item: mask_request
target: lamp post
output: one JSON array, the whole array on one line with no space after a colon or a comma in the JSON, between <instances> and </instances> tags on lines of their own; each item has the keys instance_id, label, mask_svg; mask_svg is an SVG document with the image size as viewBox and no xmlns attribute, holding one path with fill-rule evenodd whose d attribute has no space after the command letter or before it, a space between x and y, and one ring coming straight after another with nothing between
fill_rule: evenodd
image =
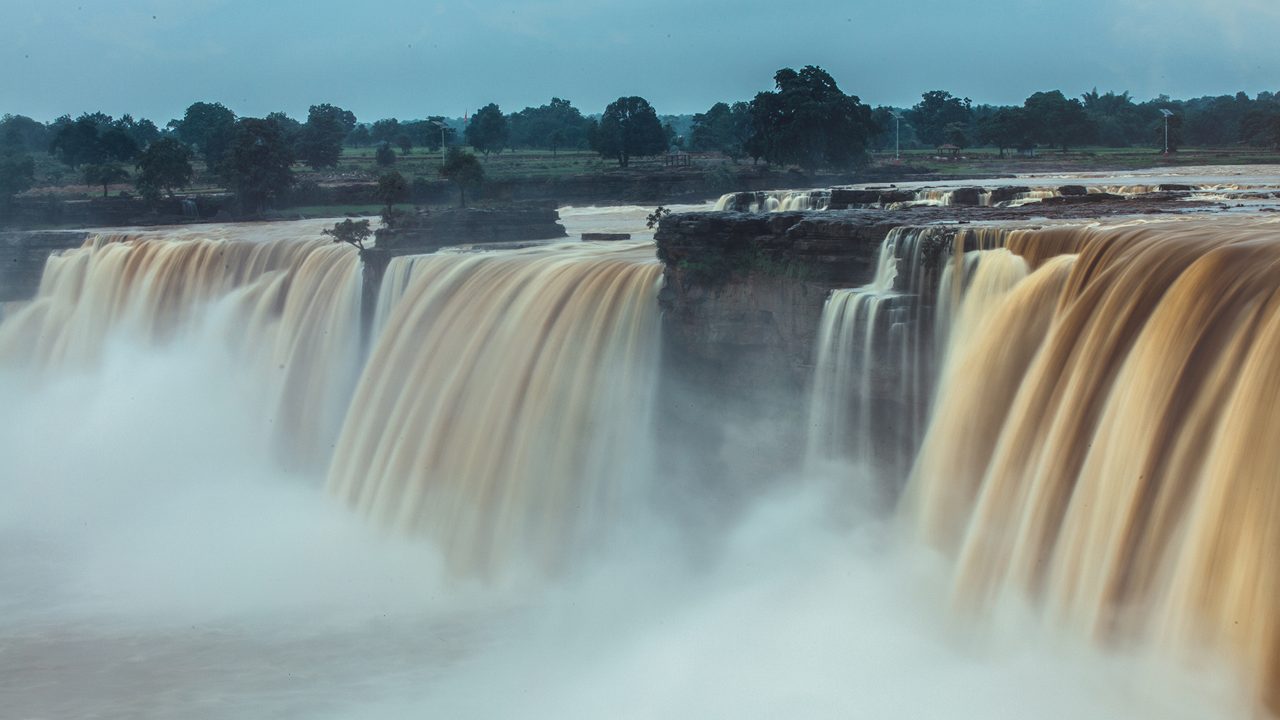
<instances>
[{"instance_id":1,"label":"lamp post","mask_svg":"<svg viewBox=\"0 0 1280 720\"><path fill-rule=\"evenodd\" d=\"M1161 114L1163 115L1164 123L1164 155L1169 155L1169 119L1173 114L1172 112L1166 109L1160 109Z\"/></svg>"},{"instance_id":2,"label":"lamp post","mask_svg":"<svg viewBox=\"0 0 1280 720\"><path fill-rule=\"evenodd\" d=\"M891 115L895 120L895 161L900 161L900 122L902 118L901 114L895 111L891 111Z\"/></svg>"},{"instance_id":3,"label":"lamp post","mask_svg":"<svg viewBox=\"0 0 1280 720\"><path fill-rule=\"evenodd\" d=\"M446 123L432 119L431 123L435 125L440 129L441 141L442 165L444 161L446 146L446 133L447 127Z\"/></svg>"}]
</instances>

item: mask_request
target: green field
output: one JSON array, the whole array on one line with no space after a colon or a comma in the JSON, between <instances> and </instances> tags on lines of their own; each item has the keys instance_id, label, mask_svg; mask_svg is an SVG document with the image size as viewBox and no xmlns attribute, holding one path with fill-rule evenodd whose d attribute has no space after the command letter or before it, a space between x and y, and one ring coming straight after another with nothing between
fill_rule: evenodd
<instances>
[{"instance_id":1,"label":"green field","mask_svg":"<svg viewBox=\"0 0 1280 720\"><path fill-rule=\"evenodd\" d=\"M874 154L867 170L879 176L900 166L916 171L956 178L1032 173L1120 171L1166 166L1262 164L1280 164L1280 152L1246 148L1185 148L1167 157L1152 149L1087 147L1064 152L1040 150L1033 158L1010 153L1003 157L993 148L976 148L962 151L957 159L941 158L932 150L904 150L896 162L892 152ZM480 157L487 179L539 181L573 176L648 173L664 169L664 157L633 159L629 168L619 168L615 162L588 151L512 150ZM390 168L376 165L374 147L345 148L337 168L316 171L300 164L295 166L298 184L312 182L322 185L367 184L391 169L410 179L437 180L443 154L416 148L406 156L397 151L397 160ZM47 155L36 155L37 186L30 194L73 199L100 197L102 188L84 186L77 171L67 167ZM749 159L736 163L718 154L693 154L691 165L680 172L719 174L717 185L732 189L734 175L754 167ZM196 164L196 180L185 194L222 191L219 181L201 162ZM333 205L324 214L370 212L365 205ZM131 183L112 185L110 195L134 192Z\"/></svg>"}]
</instances>

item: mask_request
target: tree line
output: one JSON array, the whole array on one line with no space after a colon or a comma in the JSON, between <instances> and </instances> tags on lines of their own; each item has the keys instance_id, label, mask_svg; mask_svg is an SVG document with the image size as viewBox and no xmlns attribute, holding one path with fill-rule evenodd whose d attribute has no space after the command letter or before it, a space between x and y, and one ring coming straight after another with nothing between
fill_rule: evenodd
<instances>
[{"instance_id":1,"label":"tree line","mask_svg":"<svg viewBox=\"0 0 1280 720\"><path fill-rule=\"evenodd\" d=\"M1166 110L1170 150L1186 145L1280 147L1280 97L1269 92L1174 100L1164 96L1138 103L1127 93L1090 91L1075 99L1058 90L1038 91L1016 106L979 105L943 90L927 91L912 108L872 107L840 89L833 77L819 66L783 68L774 75L773 88L744 101L715 103L705 112L689 116L660 116L644 97L622 96L591 117L562 98L507 114L493 102L461 122L438 115L416 120L389 118L360 123L353 112L332 104L311 105L304 122L277 111L261 118L241 117L219 102L195 102L162 129L150 120L93 112L43 123L21 115L0 116L0 202L33 186L35 175L34 154L47 153L78 173L86 184L104 187L131 179L143 197L157 198L191 185L196 158L251 211L266 207L290 188L296 163L318 170L336 167L345 147L376 147L376 164L387 167L417 146L434 152L463 142L485 157L512 149L591 150L625 168L633 158L659 155L670 150L719 153L731 158L806 168L854 168L868 161L870 153L894 148L991 147L1001 151L1090 146L1163 148Z\"/></svg>"}]
</instances>

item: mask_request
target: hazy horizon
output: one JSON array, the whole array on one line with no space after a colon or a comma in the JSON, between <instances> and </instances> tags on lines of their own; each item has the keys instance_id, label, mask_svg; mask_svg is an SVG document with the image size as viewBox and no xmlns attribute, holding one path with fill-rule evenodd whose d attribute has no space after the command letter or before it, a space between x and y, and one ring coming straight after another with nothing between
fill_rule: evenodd
<instances>
[{"instance_id":1,"label":"hazy horizon","mask_svg":"<svg viewBox=\"0 0 1280 720\"><path fill-rule=\"evenodd\" d=\"M508 112L563 96L586 113L597 113L619 95L644 95L662 115L703 112L715 101L745 100L770 87L773 73L781 67L822 66L850 93L873 105L910 106L927 90L944 89L979 103L1016 104L1036 90L1059 89L1074 96L1092 89L1127 91L1140 101L1164 94L1177 98L1280 90L1271 71L1280 66L1280 47L1270 40L1280 28L1280 5L1266 0L1231 0L1210 6L1190 0L1082 0L1074 4L997 0L981 5L921 0L909 10L880 4L813 2L800 10L782 11L717 1L696 7L660 0L643 8L613 0L586 5L569 1L420 4L390 0L368 7L284 0L267 7L236 0L126 0L108 5L57 0L36 5L0 1L0 22L19 31L0 53L10 72L0 84L0 113L26 114L42 121L92 111L148 117L162 125L197 100L221 102L241 115L260 116L276 110L304 118L308 105L329 102L351 109L363 122L388 117L458 116L494 101Z\"/></svg>"}]
</instances>

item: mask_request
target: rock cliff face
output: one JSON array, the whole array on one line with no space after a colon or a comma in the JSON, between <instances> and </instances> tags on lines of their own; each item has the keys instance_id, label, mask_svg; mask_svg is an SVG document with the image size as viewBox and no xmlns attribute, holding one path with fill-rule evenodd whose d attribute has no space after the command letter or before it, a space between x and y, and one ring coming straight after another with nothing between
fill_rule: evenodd
<instances>
[{"instance_id":1,"label":"rock cliff face","mask_svg":"<svg viewBox=\"0 0 1280 720\"><path fill-rule=\"evenodd\" d=\"M704 482L757 483L795 466L804 448L808 389L819 322L825 301L832 288L863 286L873 277L881 243L895 224L885 213L872 211L752 214L717 212L683 214L664 219L655 236L659 256L667 266L659 300L664 316L664 369L660 411L663 445L672 449L670 473L694 473ZM703 453L680 453L690 442L703 446ZM720 452L704 452L707 445L720 448Z\"/></svg>"},{"instance_id":2,"label":"rock cliff face","mask_svg":"<svg viewBox=\"0 0 1280 720\"><path fill-rule=\"evenodd\" d=\"M663 317L665 359L661 416L672 447L710 432L702 441L719 445L725 458L751 458L744 468L704 467L699 474L740 478L743 474L775 472L795 465L804 445L807 404L822 309L832 288L857 288L873 281L882 242L895 227L942 226L930 234L930 243L949 244L953 232L974 222L1074 218L1171 212L1169 198L1128 199L1104 193L1087 193L1023 207L922 207L754 213L732 211L687 213L664 217L655 235L658 255L665 265L664 284L659 296ZM905 338L919 338L909 351L930 359L932 284L923 282L920 296L902 291L890 312L899 340L869 367L874 386L867 400L875 410L878 425L870 431L872 442L887 445L918 433L921 408L932 375L919 371L921 391L901 393ZM826 195L831 206L894 201L888 191L835 190ZM925 257L897 257L899 279L922 272L932 274L925 260L918 269L904 266ZM733 438L711 428L719 418L728 418L741 432ZM759 196L742 194L742 205L759 205ZM1182 202L1180 208L1203 207L1202 203ZM1022 188L1010 187L1004 196L1013 197Z\"/></svg>"},{"instance_id":3,"label":"rock cliff face","mask_svg":"<svg viewBox=\"0 0 1280 720\"><path fill-rule=\"evenodd\" d=\"M47 258L54 252L79 247L86 241L87 232L6 232L0 234L0 302L10 302L28 300L37 293Z\"/></svg>"},{"instance_id":4,"label":"rock cliff face","mask_svg":"<svg viewBox=\"0 0 1280 720\"><path fill-rule=\"evenodd\" d=\"M659 297L671 349L682 356L682 361L715 382L740 387L779 385L788 392L800 392L805 385L823 302L832 288L860 286L872 280L880 245L891 228L902 223L890 221L885 213L866 211L754 214L715 212L681 214L664 220L655 235L659 257L666 264L665 283Z\"/></svg>"}]
</instances>

